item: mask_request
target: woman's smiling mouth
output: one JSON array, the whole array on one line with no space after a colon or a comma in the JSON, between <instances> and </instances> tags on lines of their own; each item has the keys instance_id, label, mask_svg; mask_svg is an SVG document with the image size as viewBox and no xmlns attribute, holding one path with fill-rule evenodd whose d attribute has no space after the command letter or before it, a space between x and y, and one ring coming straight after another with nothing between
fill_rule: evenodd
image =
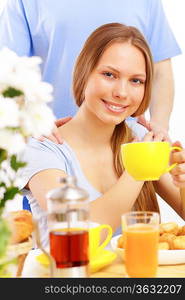
<instances>
[{"instance_id":1,"label":"woman's smiling mouth","mask_svg":"<svg viewBox=\"0 0 185 300\"><path fill-rule=\"evenodd\" d=\"M110 111L114 113L121 113L125 111L128 106L129 105L125 106L115 103L106 101L102 99L101 99L103 102L106 108Z\"/></svg>"}]
</instances>

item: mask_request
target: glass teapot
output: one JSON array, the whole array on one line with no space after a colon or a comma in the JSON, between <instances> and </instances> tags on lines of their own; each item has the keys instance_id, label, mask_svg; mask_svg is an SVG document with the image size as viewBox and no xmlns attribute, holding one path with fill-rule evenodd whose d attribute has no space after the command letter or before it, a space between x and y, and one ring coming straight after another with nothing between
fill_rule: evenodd
<instances>
[{"instance_id":1,"label":"glass teapot","mask_svg":"<svg viewBox=\"0 0 185 300\"><path fill-rule=\"evenodd\" d=\"M61 187L49 191L47 195L48 221L50 251L50 253L56 264L54 277L88 277L89 253L88 255L89 245L88 227L89 213L89 207L88 192L76 186L76 178L69 176L60 180L61 184Z\"/></svg>"}]
</instances>

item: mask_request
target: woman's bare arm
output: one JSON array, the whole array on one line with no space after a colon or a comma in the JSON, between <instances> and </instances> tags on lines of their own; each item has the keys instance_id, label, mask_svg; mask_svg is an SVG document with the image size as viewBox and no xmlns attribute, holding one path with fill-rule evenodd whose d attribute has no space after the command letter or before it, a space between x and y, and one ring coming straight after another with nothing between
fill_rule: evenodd
<instances>
[{"instance_id":1,"label":"woman's bare arm","mask_svg":"<svg viewBox=\"0 0 185 300\"><path fill-rule=\"evenodd\" d=\"M169 173L162 175L159 181L154 182L154 185L156 193L166 202L182 217L183 217L182 212L182 203L180 194L180 190L173 184L173 182L172 178Z\"/></svg>"},{"instance_id":2,"label":"woman's bare arm","mask_svg":"<svg viewBox=\"0 0 185 300\"><path fill-rule=\"evenodd\" d=\"M109 223L113 228L113 230L120 226L121 216L124 212L130 211L138 196L140 192L144 182L138 182L133 179L128 173L124 172L115 185L113 186L106 192L100 197L90 203L90 220L100 223ZM61 177L65 177L66 173L60 170L54 169L48 169L43 171L39 172L31 178L28 184L28 187L43 209L46 210L47 207L46 202L46 195L48 191L57 187L61 186L59 180Z\"/></svg>"}]
</instances>

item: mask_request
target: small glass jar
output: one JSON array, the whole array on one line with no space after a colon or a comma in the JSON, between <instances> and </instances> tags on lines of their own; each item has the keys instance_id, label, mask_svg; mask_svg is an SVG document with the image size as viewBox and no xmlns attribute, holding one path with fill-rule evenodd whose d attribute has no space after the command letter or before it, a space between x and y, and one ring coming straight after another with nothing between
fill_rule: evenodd
<instances>
[{"instance_id":1,"label":"small glass jar","mask_svg":"<svg viewBox=\"0 0 185 300\"><path fill-rule=\"evenodd\" d=\"M54 277L88 277L89 253L89 237L88 232L89 210L88 192L76 186L76 178L69 176L61 179L62 186L50 191L47 195L48 219L50 254L55 259L56 267Z\"/></svg>"}]
</instances>

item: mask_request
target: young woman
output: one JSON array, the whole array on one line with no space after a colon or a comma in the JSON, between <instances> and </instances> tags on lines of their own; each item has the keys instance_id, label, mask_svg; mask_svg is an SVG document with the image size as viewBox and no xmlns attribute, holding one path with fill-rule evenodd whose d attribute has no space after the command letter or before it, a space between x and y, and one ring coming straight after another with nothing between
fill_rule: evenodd
<instances>
[{"instance_id":1,"label":"young woman","mask_svg":"<svg viewBox=\"0 0 185 300\"><path fill-rule=\"evenodd\" d=\"M59 178L69 175L76 176L78 185L87 190L91 199L90 210L90 217L92 221L110 224L114 230L120 226L121 215L125 212L132 210L142 210L159 211L156 195L158 193L172 206L179 215L183 217L183 207L178 187L185 187L185 151L176 152L172 154L172 161L178 163L177 167L173 169L171 177L169 173L164 175L156 183L136 181L123 169L120 158L120 147L122 143L132 142L135 136L134 132L126 124L125 119L130 116L139 116L148 108L151 91L153 64L149 47L140 32L135 28L116 23L111 23L102 26L93 32L87 40L78 58L74 69L73 80L73 91L79 110L72 120L59 128L62 138L66 141L62 144L56 144L49 140L42 142L32 139L28 147L25 157L28 164L24 172L24 179L25 193L29 199L33 215L37 214L42 210L46 210L46 195L48 191L59 186ZM150 141L163 139L159 136L155 136L150 132L137 138ZM44 245L47 240L45 223L40 224L42 232L42 241Z\"/></svg>"}]
</instances>

